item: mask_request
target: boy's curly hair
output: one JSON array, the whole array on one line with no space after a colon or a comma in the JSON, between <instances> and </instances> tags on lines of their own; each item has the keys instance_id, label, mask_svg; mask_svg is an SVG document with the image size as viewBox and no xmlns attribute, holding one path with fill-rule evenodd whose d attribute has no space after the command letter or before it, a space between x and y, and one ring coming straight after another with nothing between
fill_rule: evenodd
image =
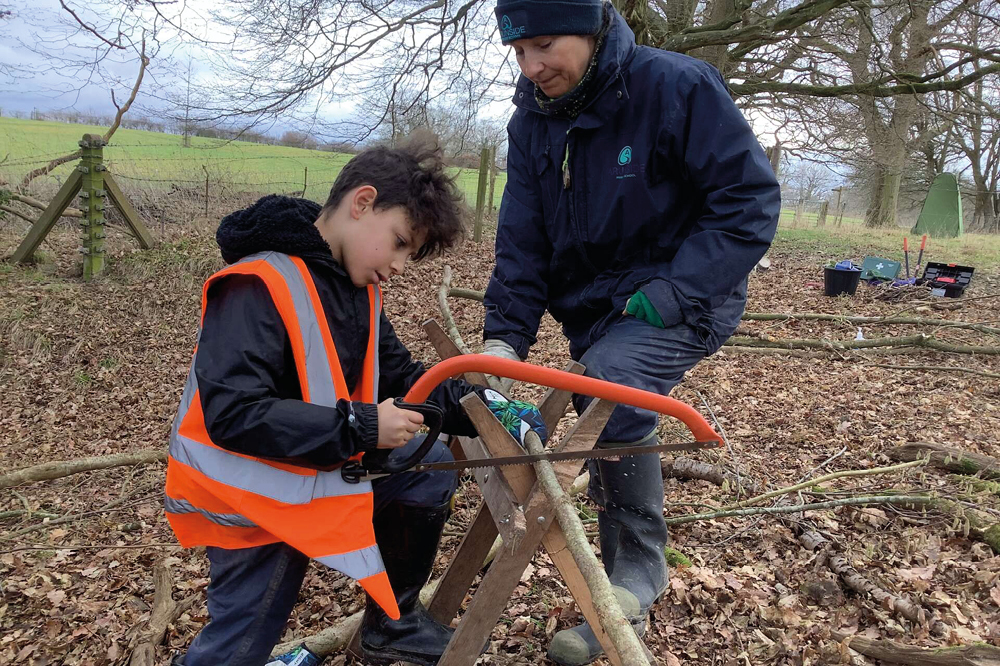
<instances>
[{"instance_id":1,"label":"boy's curly hair","mask_svg":"<svg viewBox=\"0 0 1000 666\"><path fill-rule=\"evenodd\" d=\"M347 163L334 182L323 210L331 210L339 205L345 194L352 189L364 185L376 187L377 193L374 208L382 210L398 206L404 207L414 231L426 234L426 240L413 258L418 261L430 256L437 256L461 242L465 235L466 206L454 178L447 175L442 152L436 141L428 134L414 134L400 146L393 148L381 146L364 150Z\"/></svg>"}]
</instances>

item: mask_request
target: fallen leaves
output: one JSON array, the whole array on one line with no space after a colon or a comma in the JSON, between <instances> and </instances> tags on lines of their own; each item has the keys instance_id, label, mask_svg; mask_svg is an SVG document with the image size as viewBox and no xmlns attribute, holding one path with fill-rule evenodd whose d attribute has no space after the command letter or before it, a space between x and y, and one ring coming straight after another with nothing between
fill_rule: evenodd
<instances>
[{"instance_id":1,"label":"fallen leaves","mask_svg":"<svg viewBox=\"0 0 1000 666\"><path fill-rule=\"evenodd\" d=\"M201 281L220 264L209 229L152 252L115 248L108 277L86 286L72 276L75 235L53 236L52 246L65 249L50 274L14 267L0 277L0 468L13 469L50 460L164 447L194 345ZM878 466L882 449L909 441L934 441L997 456L996 432L1000 432L1000 386L983 378L872 368L859 355L824 359L737 353L725 349L694 368L671 395L703 411L703 395L730 436L731 453L704 455L704 461L732 465L769 489L793 483L847 447L825 471ZM666 666L812 665L826 627L855 627L864 637L935 641L871 601L853 594L837 596L837 587L806 585L825 571L822 562L799 546L790 530L771 518L698 522L673 529L671 546L693 561L691 567L672 570L668 590L653 608L646 643ZM107 545L93 550L45 550L0 554L0 663L108 664L125 659L128 632L146 619L152 599L151 565L162 550L113 547L173 542L156 493L109 512L32 534L36 546ZM840 542L850 560L896 593L909 593L952 625L951 641L985 640L1000 646L1000 558L927 518L922 525L902 523L896 510L854 509L809 513L815 525ZM526 571L480 665L545 664L544 651L553 634L582 620L551 562L540 554ZM385 308L400 336L418 359L432 364L437 357L419 329L425 318L439 318L434 294L444 261L453 267L455 287L485 289L492 264L492 243L466 244L459 255L409 266L406 275L387 284ZM826 299L805 284L817 274L820 256L773 249L771 271L751 276L750 311L804 311L888 315L905 305L882 302L862 289L853 300ZM33 510L73 516L95 510L150 482L162 483L162 466L102 471L18 489ZM284 638L308 635L363 607L357 586L330 572L310 569ZM741 328L759 336L845 339L856 330L839 322L743 322ZM734 501L732 489L670 479L664 484L669 513L688 511L688 505L719 506ZM208 584L206 557L199 551L176 551L176 596L196 594ZM546 315L529 362L563 367L569 353L558 324ZM164 661L169 648L183 649L208 619L202 600L174 623L159 654ZM482 304L452 298L452 310L468 346L481 350ZM465 486L449 528L464 529L480 499L475 489ZM447 537L435 571L440 573L460 539ZM865 327L865 335L913 333L908 327ZM25 508L9 491L0 496L0 511ZM687 434L664 418L660 434L675 440ZM974 332L948 330L949 341L975 343ZM1000 371L1000 359L968 359L983 370ZM518 396L537 401L543 388L518 387ZM994 316L985 308L960 314L965 319ZM936 356L922 351L905 362L930 362ZM11 531L27 524L9 518L0 527ZM997 284L987 270L977 285Z\"/></svg>"}]
</instances>

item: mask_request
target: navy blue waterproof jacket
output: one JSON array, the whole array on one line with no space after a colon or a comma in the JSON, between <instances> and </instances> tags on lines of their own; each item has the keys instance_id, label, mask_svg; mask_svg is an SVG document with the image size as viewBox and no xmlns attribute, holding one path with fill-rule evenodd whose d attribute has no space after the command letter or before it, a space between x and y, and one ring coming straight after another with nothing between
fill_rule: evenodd
<instances>
[{"instance_id":1,"label":"navy blue waterproof jacket","mask_svg":"<svg viewBox=\"0 0 1000 666\"><path fill-rule=\"evenodd\" d=\"M710 354L734 331L745 304L746 277L769 247L776 229L780 205L780 190L765 154L715 68L692 57L636 45L633 33L614 9L611 26L599 55L595 85L601 90L575 120L546 115L534 100L534 84L520 76L513 100L517 108L509 122L508 179L500 210L496 242L496 267L487 289L484 339L503 339L524 359L535 340L540 318L546 308L562 325L576 359L619 319L629 297L641 287L668 326L686 323L699 331Z\"/></svg>"}]
</instances>

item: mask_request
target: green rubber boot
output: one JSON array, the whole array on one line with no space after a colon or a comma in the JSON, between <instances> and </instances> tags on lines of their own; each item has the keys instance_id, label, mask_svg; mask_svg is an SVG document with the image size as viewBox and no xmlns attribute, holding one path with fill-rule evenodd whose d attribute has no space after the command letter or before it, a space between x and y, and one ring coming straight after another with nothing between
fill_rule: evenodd
<instances>
[{"instance_id":1,"label":"green rubber boot","mask_svg":"<svg viewBox=\"0 0 1000 666\"><path fill-rule=\"evenodd\" d=\"M602 560L625 616L632 622L640 636L644 633L649 609L667 587L668 572L663 550L669 536L663 515L664 492L659 456L651 454L624 458L618 461L602 460L591 465L592 483L589 494L603 508L598 513L599 534ZM576 627L561 631L554 636L548 652L548 658L561 666L583 666L595 660L603 651L588 624L584 623ZM650 444L657 442L654 432L648 439ZM601 443L602 448L613 448L615 444Z\"/></svg>"},{"instance_id":2,"label":"green rubber boot","mask_svg":"<svg viewBox=\"0 0 1000 666\"><path fill-rule=\"evenodd\" d=\"M603 654L603 650L588 623L584 622L578 626L559 631L554 635L547 654L549 659L562 666L583 666L592 662ZM641 611L637 597L623 587L613 586L613 590L625 615L632 623L640 637L645 633L646 623Z\"/></svg>"}]
</instances>

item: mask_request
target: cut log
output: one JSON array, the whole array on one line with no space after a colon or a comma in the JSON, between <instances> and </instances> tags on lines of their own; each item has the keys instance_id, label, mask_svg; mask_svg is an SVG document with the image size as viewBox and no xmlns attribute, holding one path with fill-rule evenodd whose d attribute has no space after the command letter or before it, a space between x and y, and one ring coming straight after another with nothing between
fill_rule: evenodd
<instances>
[{"instance_id":1,"label":"cut log","mask_svg":"<svg viewBox=\"0 0 1000 666\"><path fill-rule=\"evenodd\" d=\"M929 457L932 465L940 469L952 472L969 475L977 474L984 478L991 479L1000 479L1000 460L981 454L968 452L933 443L921 443L908 444L891 449L886 453L891 459L901 461L911 461Z\"/></svg>"},{"instance_id":2,"label":"cut log","mask_svg":"<svg viewBox=\"0 0 1000 666\"><path fill-rule=\"evenodd\" d=\"M126 453L46 463L26 468L0 476L0 489L43 480L49 480L63 477L82 472L104 469L120 466L127 466L167 461L167 450L146 450L133 453Z\"/></svg>"},{"instance_id":3,"label":"cut log","mask_svg":"<svg viewBox=\"0 0 1000 666\"><path fill-rule=\"evenodd\" d=\"M757 494L759 490L758 486L747 477L734 474L716 465L684 457L679 457L672 459L666 459L660 464L664 478L692 479L708 481L720 487L727 483L733 493Z\"/></svg>"},{"instance_id":4,"label":"cut log","mask_svg":"<svg viewBox=\"0 0 1000 666\"><path fill-rule=\"evenodd\" d=\"M909 646L886 640L873 640L836 631L831 633L835 639L848 645L851 649L884 662L914 666L1000 666L1000 648L984 644L934 648L922 648Z\"/></svg>"}]
</instances>

